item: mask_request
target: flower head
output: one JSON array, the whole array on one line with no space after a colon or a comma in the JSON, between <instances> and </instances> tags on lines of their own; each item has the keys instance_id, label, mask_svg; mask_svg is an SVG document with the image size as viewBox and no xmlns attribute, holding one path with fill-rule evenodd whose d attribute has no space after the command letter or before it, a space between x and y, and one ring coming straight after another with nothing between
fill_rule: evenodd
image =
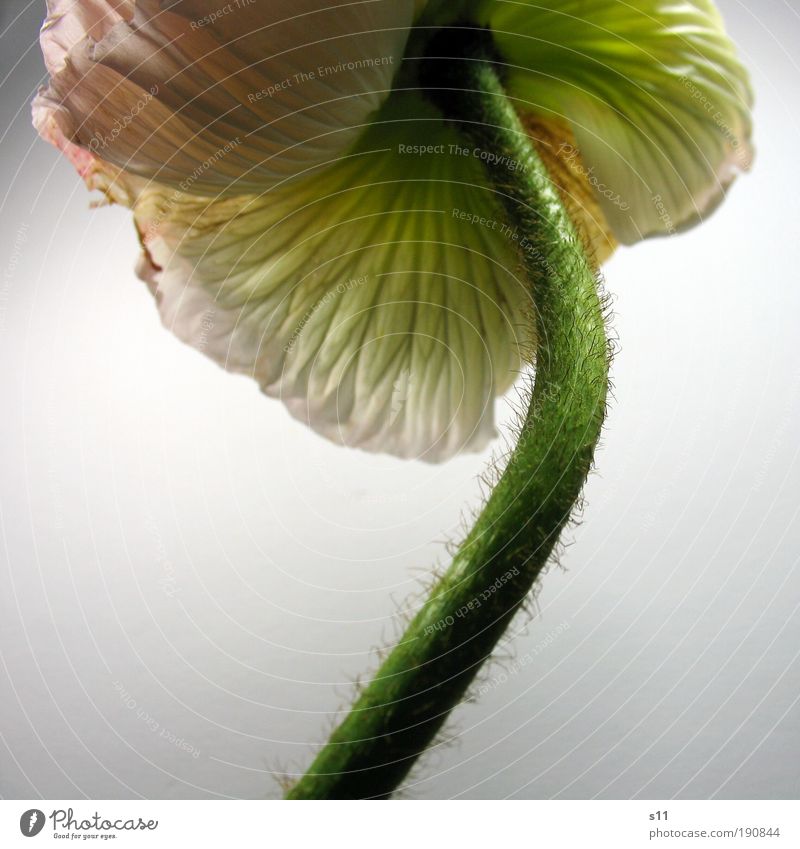
<instances>
[{"instance_id":1,"label":"flower head","mask_svg":"<svg viewBox=\"0 0 800 849\"><path fill-rule=\"evenodd\" d=\"M64 151L90 186L132 209L143 248L138 272L149 283L166 326L231 371L249 374L299 418L336 442L431 460L482 448L494 433L493 400L511 385L529 344L526 316L530 296L516 272L526 238L509 227L483 173L485 164L513 173L521 164L467 145L420 88L417 68L428 36L455 20L489 28L504 65L508 91L592 255L600 262L621 244L690 227L714 210L736 173L750 166L750 90L712 2L573 0L543 4L489 0L455 3L402 0L50 0L41 40L51 82L34 100L34 121L40 134Z\"/></svg>"}]
</instances>

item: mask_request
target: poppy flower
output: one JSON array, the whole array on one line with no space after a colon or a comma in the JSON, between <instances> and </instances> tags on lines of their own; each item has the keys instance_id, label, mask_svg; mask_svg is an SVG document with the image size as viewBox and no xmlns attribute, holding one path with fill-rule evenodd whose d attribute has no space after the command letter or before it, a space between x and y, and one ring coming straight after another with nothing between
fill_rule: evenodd
<instances>
[{"instance_id":1,"label":"poppy flower","mask_svg":"<svg viewBox=\"0 0 800 849\"><path fill-rule=\"evenodd\" d=\"M486 165L512 174L521 164L466 144L419 83L420 61L432 36L443 26L475 26L490 29L505 87L594 261L600 264L617 246L686 229L711 213L738 172L750 167L750 87L713 2L590 0L444 2L301 0L50 0L40 40L51 81L33 100L34 123L41 135L67 154L89 187L131 208L143 249L138 270L155 296L164 325L230 371L248 374L295 415L332 441L437 462L463 450L480 450L494 434L494 400L511 386L530 349L530 294L519 272L520 235L508 224L485 172Z\"/></svg>"}]
</instances>

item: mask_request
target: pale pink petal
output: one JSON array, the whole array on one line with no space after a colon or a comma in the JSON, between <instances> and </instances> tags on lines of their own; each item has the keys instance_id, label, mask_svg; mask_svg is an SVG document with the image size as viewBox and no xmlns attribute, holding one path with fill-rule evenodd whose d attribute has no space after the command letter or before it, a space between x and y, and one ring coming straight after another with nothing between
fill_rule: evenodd
<instances>
[{"instance_id":1,"label":"pale pink petal","mask_svg":"<svg viewBox=\"0 0 800 849\"><path fill-rule=\"evenodd\" d=\"M353 144L387 95L399 66L414 11L412 0L375 0L345 4L304 0L224 4L199 0L177 2L92 0L86 4L55 0L42 32L42 44L52 76L49 88L41 93L63 135L72 143L129 172L197 194L244 193L271 186L284 179L334 161Z\"/></svg>"},{"instance_id":2,"label":"pale pink petal","mask_svg":"<svg viewBox=\"0 0 800 849\"><path fill-rule=\"evenodd\" d=\"M130 207L134 205L139 193L146 185L146 181L124 172L115 166L105 162L86 150L70 142L62 133L51 103L37 95L32 104L33 122L40 136L61 151L74 167L89 189L103 192L107 201Z\"/></svg>"}]
</instances>

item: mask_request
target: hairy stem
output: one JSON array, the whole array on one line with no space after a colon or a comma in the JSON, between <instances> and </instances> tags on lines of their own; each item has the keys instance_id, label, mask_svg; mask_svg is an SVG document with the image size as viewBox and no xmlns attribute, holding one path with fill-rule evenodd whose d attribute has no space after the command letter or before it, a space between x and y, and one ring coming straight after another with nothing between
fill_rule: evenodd
<instances>
[{"instance_id":1,"label":"hairy stem","mask_svg":"<svg viewBox=\"0 0 800 849\"><path fill-rule=\"evenodd\" d=\"M445 573L372 680L301 779L288 794L289 798L385 798L395 790L459 702L484 661L488 658L546 564L578 498L591 464L603 421L607 392L609 353L595 271L550 179L505 93L493 61L486 32L466 27L444 31L430 44L422 75L423 86L468 142L517 164L516 170L487 166L486 172L511 226L517 229L521 267L529 280L537 342L535 384L516 448L482 512Z\"/></svg>"}]
</instances>

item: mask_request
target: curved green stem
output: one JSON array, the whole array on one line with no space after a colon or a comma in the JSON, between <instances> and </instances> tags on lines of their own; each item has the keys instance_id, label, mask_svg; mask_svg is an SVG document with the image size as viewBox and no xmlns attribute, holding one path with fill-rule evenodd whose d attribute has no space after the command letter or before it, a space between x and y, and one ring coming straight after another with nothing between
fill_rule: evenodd
<instances>
[{"instance_id":1,"label":"curved green stem","mask_svg":"<svg viewBox=\"0 0 800 849\"><path fill-rule=\"evenodd\" d=\"M494 648L546 564L578 498L592 462L606 407L609 353L596 275L563 205L501 85L483 32L467 28L445 31L428 50L448 60L426 59L424 82L439 106L472 144L518 163L516 171L488 166L486 171L512 225L518 230L521 262L531 287L537 343L535 384L516 448L482 512L445 573L404 634L308 770L288 794L288 798L384 798L390 795L432 740Z\"/></svg>"}]
</instances>

